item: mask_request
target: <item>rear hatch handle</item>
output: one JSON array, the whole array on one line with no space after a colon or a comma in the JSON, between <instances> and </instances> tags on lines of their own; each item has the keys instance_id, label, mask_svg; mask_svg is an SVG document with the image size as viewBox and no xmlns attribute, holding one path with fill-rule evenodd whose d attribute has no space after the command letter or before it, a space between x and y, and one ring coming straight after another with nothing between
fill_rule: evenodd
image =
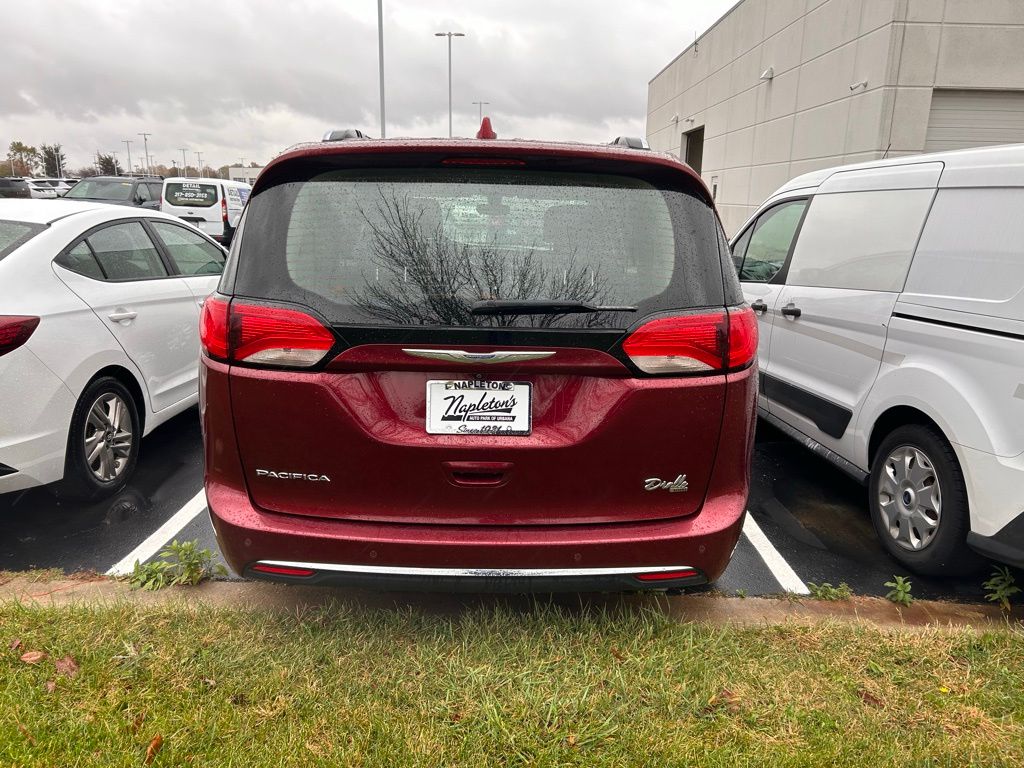
<instances>
[{"instance_id":1,"label":"rear hatch handle","mask_svg":"<svg viewBox=\"0 0 1024 768\"><path fill-rule=\"evenodd\" d=\"M544 359L555 355L555 351L530 351L502 350L490 352L473 352L461 350L403 348L403 352L411 356L448 362L494 364L529 361Z\"/></svg>"}]
</instances>

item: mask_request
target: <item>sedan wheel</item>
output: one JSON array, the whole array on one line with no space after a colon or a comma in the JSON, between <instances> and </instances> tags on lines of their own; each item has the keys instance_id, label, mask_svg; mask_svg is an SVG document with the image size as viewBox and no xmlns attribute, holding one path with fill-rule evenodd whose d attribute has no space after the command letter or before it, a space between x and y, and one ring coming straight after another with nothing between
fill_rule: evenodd
<instances>
[{"instance_id":1,"label":"sedan wheel","mask_svg":"<svg viewBox=\"0 0 1024 768\"><path fill-rule=\"evenodd\" d=\"M86 462L97 479L103 482L113 481L124 472L132 452L133 444L133 435L132 422L127 405L119 395L112 393L106 393L97 398L89 410L84 437L84 445Z\"/></svg>"},{"instance_id":2,"label":"sedan wheel","mask_svg":"<svg viewBox=\"0 0 1024 768\"><path fill-rule=\"evenodd\" d=\"M137 461L141 434L141 424L135 401L122 382L114 377L101 377L90 383L80 396L71 418L65 465L64 479L55 490L58 495L66 498L92 500L111 495L121 490L131 477Z\"/></svg>"}]
</instances>

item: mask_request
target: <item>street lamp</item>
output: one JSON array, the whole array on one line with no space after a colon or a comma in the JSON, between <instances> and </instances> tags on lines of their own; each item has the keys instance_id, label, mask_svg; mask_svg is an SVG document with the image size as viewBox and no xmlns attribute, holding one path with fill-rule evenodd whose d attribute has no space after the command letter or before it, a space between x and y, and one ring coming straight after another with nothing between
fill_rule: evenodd
<instances>
[{"instance_id":1,"label":"street lamp","mask_svg":"<svg viewBox=\"0 0 1024 768\"><path fill-rule=\"evenodd\" d=\"M132 163L131 158L130 146L133 141L131 140L121 140L126 145L128 157L128 172L131 176L134 172Z\"/></svg>"},{"instance_id":2,"label":"street lamp","mask_svg":"<svg viewBox=\"0 0 1024 768\"><path fill-rule=\"evenodd\" d=\"M196 152L197 160L198 177L203 177L202 152Z\"/></svg>"},{"instance_id":3,"label":"street lamp","mask_svg":"<svg viewBox=\"0 0 1024 768\"><path fill-rule=\"evenodd\" d=\"M381 139L386 138L385 117L385 95L384 72L384 47L383 24L383 0L378 0L378 26L379 60L379 79L380 101L380 119Z\"/></svg>"},{"instance_id":4,"label":"street lamp","mask_svg":"<svg viewBox=\"0 0 1024 768\"><path fill-rule=\"evenodd\" d=\"M490 102L482 101L475 101L471 103L479 106L479 122L483 123L482 122L482 106L491 104Z\"/></svg>"},{"instance_id":5,"label":"street lamp","mask_svg":"<svg viewBox=\"0 0 1024 768\"><path fill-rule=\"evenodd\" d=\"M182 153L183 162L182 169L182 175L187 178L187 163L186 156L187 148L179 148Z\"/></svg>"},{"instance_id":6,"label":"street lamp","mask_svg":"<svg viewBox=\"0 0 1024 768\"><path fill-rule=\"evenodd\" d=\"M451 42L453 37L465 37L464 33L448 31L435 33L436 37L448 37L448 84L449 106L449 137L453 137L452 124L452 51Z\"/></svg>"},{"instance_id":7,"label":"street lamp","mask_svg":"<svg viewBox=\"0 0 1024 768\"><path fill-rule=\"evenodd\" d=\"M151 175L151 170L152 166L151 162L151 158L148 152L148 137L152 134L148 133L140 133L136 135L142 136L144 141L144 151L146 158L146 175Z\"/></svg>"}]
</instances>

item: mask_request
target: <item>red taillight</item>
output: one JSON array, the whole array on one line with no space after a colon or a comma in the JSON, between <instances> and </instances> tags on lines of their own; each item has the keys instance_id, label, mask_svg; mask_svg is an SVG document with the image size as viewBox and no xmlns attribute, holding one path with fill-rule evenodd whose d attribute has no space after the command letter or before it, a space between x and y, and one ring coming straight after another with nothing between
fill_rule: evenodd
<instances>
[{"instance_id":1,"label":"red taillight","mask_svg":"<svg viewBox=\"0 0 1024 768\"><path fill-rule=\"evenodd\" d=\"M0 357L16 349L25 343L39 324L40 318L31 316L0 316Z\"/></svg>"},{"instance_id":2,"label":"red taillight","mask_svg":"<svg viewBox=\"0 0 1024 768\"><path fill-rule=\"evenodd\" d=\"M222 218L223 222L228 223L228 208L226 198L221 198L221 204Z\"/></svg>"},{"instance_id":3,"label":"red taillight","mask_svg":"<svg viewBox=\"0 0 1024 768\"><path fill-rule=\"evenodd\" d=\"M677 570L637 574L636 578L641 581L663 581L687 578L691 578L698 575L698 571L694 569L681 569Z\"/></svg>"},{"instance_id":4,"label":"red taillight","mask_svg":"<svg viewBox=\"0 0 1024 768\"><path fill-rule=\"evenodd\" d=\"M634 364L644 372L656 374L721 372L745 367L753 361L757 347L757 323L752 310L748 307L703 314L683 315L652 320L634 331L623 343L623 350Z\"/></svg>"},{"instance_id":5,"label":"red taillight","mask_svg":"<svg viewBox=\"0 0 1024 768\"><path fill-rule=\"evenodd\" d=\"M229 300L213 296L209 296L204 302L201 313L199 330L201 346L204 353L215 359L226 360L229 355L228 320L229 312Z\"/></svg>"},{"instance_id":6,"label":"red taillight","mask_svg":"<svg viewBox=\"0 0 1024 768\"><path fill-rule=\"evenodd\" d=\"M333 346L335 339L331 331L310 315L290 309L249 304L212 296L204 302L200 325L200 338L203 350L210 357L230 362L289 367L308 367L320 362Z\"/></svg>"},{"instance_id":7,"label":"red taillight","mask_svg":"<svg viewBox=\"0 0 1024 768\"><path fill-rule=\"evenodd\" d=\"M308 577L314 575L315 571L312 569L287 566L281 566L264 564L260 563L252 566L250 570L261 573L276 575L299 577Z\"/></svg>"}]
</instances>

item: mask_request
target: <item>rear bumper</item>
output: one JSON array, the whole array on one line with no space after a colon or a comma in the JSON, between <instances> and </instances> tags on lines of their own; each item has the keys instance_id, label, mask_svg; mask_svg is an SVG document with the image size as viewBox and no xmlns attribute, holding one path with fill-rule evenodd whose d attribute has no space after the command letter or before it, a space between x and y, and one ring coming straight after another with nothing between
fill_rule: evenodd
<instances>
[{"instance_id":1,"label":"rear bumper","mask_svg":"<svg viewBox=\"0 0 1024 768\"><path fill-rule=\"evenodd\" d=\"M208 481L206 486L211 517L224 558L239 575L293 582L446 591L592 591L676 588L714 581L726 568L741 531L746 500L730 494L712 501L697 515L677 520L622 524L516 527L386 524L340 521L269 513L254 508L245 493ZM315 572L307 577L253 572L252 566L262 562L306 567ZM696 574L677 579L642 581L634 575L661 568L692 569Z\"/></svg>"}]
</instances>

